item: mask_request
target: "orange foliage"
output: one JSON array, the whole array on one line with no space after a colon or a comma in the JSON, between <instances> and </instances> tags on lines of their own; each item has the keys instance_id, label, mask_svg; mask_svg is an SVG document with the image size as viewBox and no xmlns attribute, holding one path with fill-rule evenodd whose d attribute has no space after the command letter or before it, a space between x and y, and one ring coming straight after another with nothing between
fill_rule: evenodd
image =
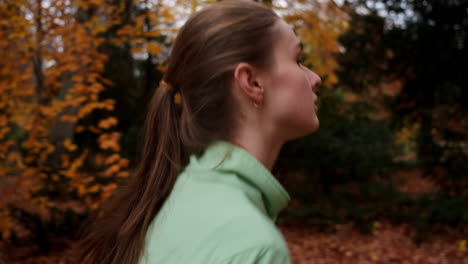
<instances>
[{"instance_id":1,"label":"orange foliage","mask_svg":"<svg viewBox=\"0 0 468 264\"><path fill-rule=\"evenodd\" d=\"M96 139L101 149L97 153L73 143L74 134L86 131L86 127L77 126L77 122L91 114L96 109L111 111L115 108L112 100L99 100L99 95L109 82L101 76L107 56L97 51L98 47L104 40L101 34L118 21L109 20L115 9L104 0L50 1L18 1L0 1L0 49L2 53L0 57L0 163L1 191L15 190L23 195L11 196L0 203L0 230L3 239L8 239L14 231L13 219L6 206L11 203L26 210L39 213L44 216L50 215L50 209L61 209L65 203L76 195L88 210L97 209L116 187L115 181L107 184L100 183L99 175L116 179L128 174L128 161L120 156L119 133L110 131L119 121L113 117L108 117L87 128L97 133ZM44 188L56 188L60 194L59 201L44 195L32 195ZM97 154L112 159L112 163L90 165ZM89 7L96 11L85 19L84 14ZM86 167L96 167L98 171L89 171ZM150 49L154 52L159 52L152 44Z\"/></svg>"},{"instance_id":2,"label":"orange foliage","mask_svg":"<svg viewBox=\"0 0 468 264\"><path fill-rule=\"evenodd\" d=\"M311 69L324 79L325 84L328 86L338 83L338 78L335 72L338 68L338 64L336 60L336 55L339 51L339 44L338 39L339 35L347 29L348 25L348 18L346 13L332 1L301 1L294 2L291 7L287 8L288 12L285 16L285 20L295 26L298 36L304 44L304 53L306 57L305 65L311 66Z\"/></svg>"}]
</instances>

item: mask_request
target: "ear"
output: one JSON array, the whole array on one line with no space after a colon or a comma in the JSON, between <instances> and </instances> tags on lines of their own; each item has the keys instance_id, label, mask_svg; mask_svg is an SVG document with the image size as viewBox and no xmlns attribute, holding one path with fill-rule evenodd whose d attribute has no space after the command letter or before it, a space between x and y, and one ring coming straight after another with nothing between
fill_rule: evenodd
<instances>
[{"instance_id":1,"label":"ear","mask_svg":"<svg viewBox=\"0 0 468 264\"><path fill-rule=\"evenodd\" d=\"M262 87L259 74L251 65L247 63L241 62L236 67L234 73L234 79L237 86L246 97L254 103L260 105L263 103L264 93L264 87Z\"/></svg>"}]
</instances>

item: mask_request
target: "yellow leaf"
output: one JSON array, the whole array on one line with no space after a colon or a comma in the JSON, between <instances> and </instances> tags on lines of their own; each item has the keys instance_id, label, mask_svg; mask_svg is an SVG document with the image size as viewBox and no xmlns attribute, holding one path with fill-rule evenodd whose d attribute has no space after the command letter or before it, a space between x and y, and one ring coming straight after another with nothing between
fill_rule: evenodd
<instances>
[{"instance_id":1,"label":"yellow leaf","mask_svg":"<svg viewBox=\"0 0 468 264\"><path fill-rule=\"evenodd\" d=\"M66 149L72 152L76 150L77 149L77 145L73 144L71 140L68 137L64 142L63 144Z\"/></svg>"},{"instance_id":2,"label":"yellow leaf","mask_svg":"<svg viewBox=\"0 0 468 264\"><path fill-rule=\"evenodd\" d=\"M151 30L153 31L145 32L144 36L145 35L146 37L155 38L161 36L161 31L159 30Z\"/></svg>"},{"instance_id":3,"label":"yellow leaf","mask_svg":"<svg viewBox=\"0 0 468 264\"><path fill-rule=\"evenodd\" d=\"M120 155L118 154L114 154L112 155L106 159L104 163L107 165L111 164L119 160L120 159Z\"/></svg>"},{"instance_id":4,"label":"yellow leaf","mask_svg":"<svg viewBox=\"0 0 468 264\"><path fill-rule=\"evenodd\" d=\"M129 176L129 172L125 171L121 171L123 172L119 172L117 175L117 177L124 178L128 177Z\"/></svg>"},{"instance_id":5,"label":"yellow leaf","mask_svg":"<svg viewBox=\"0 0 468 264\"><path fill-rule=\"evenodd\" d=\"M71 163L68 169L60 171L67 177L72 178L73 178L77 175L77 171L83 164L86 157L88 153L88 151L84 151L81 155L72 162Z\"/></svg>"},{"instance_id":6,"label":"yellow leaf","mask_svg":"<svg viewBox=\"0 0 468 264\"><path fill-rule=\"evenodd\" d=\"M120 133L116 132L112 132L114 133L107 134L103 134L99 136L98 140L99 146L100 144L101 149L111 149L115 151L120 151L120 147L118 141L120 137Z\"/></svg>"},{"instance_id":7,"label":"yellow leaf","mask_svg":"<svg viewBox=\"0 0 468 264\"><path fill-rule=\"evenodd\" d=\"M120 170L120 166L118 164L114 164L116 165L113 165L106 169L103 173L104 176L111 176L116 173Z\"/></svg>"},{"instance_id":8,"label":"yellow leaf","mask_svg":"<svg viewBox=\"0 0 468 264\"><path fill-rule=\"evenodd\" d=\"M84 185L83 184L79 184L77 187L78 194L81 196L82 195L85 193L86 193L86 189Z\"/></svg>"},{"instance_id":9,"label":"yellow leaf","mask_svg":"<svg viewBox=\"0 0 468 264\"><path fill-rule=\"evenodd\" d=\"M467 240L461 240L460 242L459 240L458 251L461 255L462 254L466 253L467 249Z\"/></svg>"},{"instance_id":10,"label":"yellow leaf","mask_svg":"<svg viewBox=\"0 0 468 264\"><path fill-rule=\"evenodd\" d=\"M99 191L100 187L99 185L95 185L91 187L88 189L88 192L94 193Z\"/></svg>"},{"instance_id":11,"label":"yellow leaf","mask_svg":"<svg viewBox=\"0 0 468 264\"><path fill-rule=\"evenodd\" d=\"M102 188L103 193L102 194L102 195L104 199L110 196L112 193L117 187L117 185L113 183L108 185L107 185Z\"/></svg>"},{"instance_id":12,"label":"yellow leaf","mask_svg":"<svg viewBox=\"0 0 468 264\"><path fill-rule=\"evenodd\" d=\"M161 55L162 50L161 45L151 42L150 41L147 45L147 52L157 56Z\"/></svg>"},{"instance_id":13,"label":"yellow leaf","mask_svg":"<svg viewBox=\"0 0 468 264\"><path fill-rule=\"evenodd\" d=\"M128 167L129 163L129 160L124 158L121 158L119 161L119 166L123 168Z\"/></svg>"},{"instance_id":14,"label":"yellow leaf","mask_svg":"<svg viewBox=\"0 0 468 264\"><path fill-rule=\"evenodd\" d=\"M88 127L88 130L92 132L92 133L99 134L101 133L101 130L93 126L89 126L91 127Z\"/></svg>"},{"instance_id":15,"label":"yellow leaf","mask_svg":"<svg viewBox=\"0 0 468 264\"><path fill-rule=\"evenodd\" d=\"M115 117L109 117L109 118L102 120L99 122L98 127L99 127L103 129L108 129L113 126L117 125L118 121Z\"/></svg>"}]
</instances>

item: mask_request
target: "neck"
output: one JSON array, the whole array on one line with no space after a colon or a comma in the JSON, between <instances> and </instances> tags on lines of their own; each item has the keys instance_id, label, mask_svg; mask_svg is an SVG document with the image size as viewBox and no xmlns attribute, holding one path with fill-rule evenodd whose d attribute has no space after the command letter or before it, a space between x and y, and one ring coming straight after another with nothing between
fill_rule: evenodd
<instances>
[{"instance_id":1,"label":"neck","mask_svg":"<svg viewBox=\"0 0 468 264\"><path fill-rule=\"evenodd\" d=\"M252 155L259 161L269 170L271 171L277 159L282 146L285 142L275 140L271 137L254 133L239 133L236 138L232 140L232 143L241 147Z\"/></svg>"}]
</instances>

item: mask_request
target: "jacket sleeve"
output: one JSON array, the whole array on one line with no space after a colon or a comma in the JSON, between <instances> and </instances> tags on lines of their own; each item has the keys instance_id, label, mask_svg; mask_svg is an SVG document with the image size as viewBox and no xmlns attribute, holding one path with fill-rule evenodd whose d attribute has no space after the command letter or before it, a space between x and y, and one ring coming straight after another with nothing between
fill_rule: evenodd
<instances>
[{"instance_id":1,"label":"jacket sleeve","mask_svg":"<svg viewBox=\"0 0 468 264\"><path fill-rule=\"evenodd\" d=\"M257 247L254 247L244 250L229 257L220 262L219 264L291 264L291 261L289 253L287 250L279 248L275 246L261 246Z\"/></svg>"}]
</instances>

